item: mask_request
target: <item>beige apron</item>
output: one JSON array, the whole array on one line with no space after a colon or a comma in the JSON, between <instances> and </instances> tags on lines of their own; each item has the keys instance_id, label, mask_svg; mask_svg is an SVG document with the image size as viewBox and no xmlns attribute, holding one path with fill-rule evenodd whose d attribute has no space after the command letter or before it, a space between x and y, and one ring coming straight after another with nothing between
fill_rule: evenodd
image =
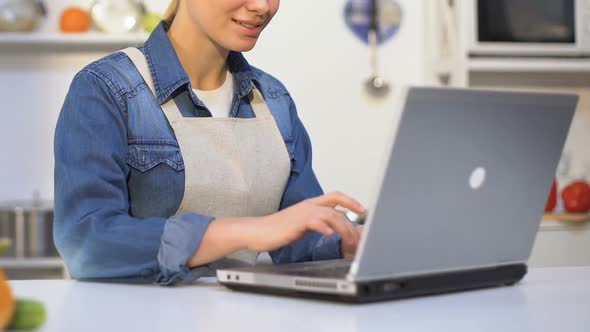
<instances>
[{"instance_id":1,"label":"beige apron","mask_svg":"<svg viewBox=\"0 0 590 332\"><path fill-rule=\"evenodd\" d=\"M162 109L176 136L185 165L185 185L183 199L176 214L193 212L217 218L236 217L252 217L268 215L278 211L281 199L290 173L290 160L285 144L274 119L258 89L254 86L250 101L256 118L247 119L237 118L183 117L173 99L162 105ZM136 47L123 50L135 65L155 97L155 88L147 62L143 54ZM213 264L215 268L255 264L259 252L244 250L235 253Z\"/></svg>"}]
</instances>

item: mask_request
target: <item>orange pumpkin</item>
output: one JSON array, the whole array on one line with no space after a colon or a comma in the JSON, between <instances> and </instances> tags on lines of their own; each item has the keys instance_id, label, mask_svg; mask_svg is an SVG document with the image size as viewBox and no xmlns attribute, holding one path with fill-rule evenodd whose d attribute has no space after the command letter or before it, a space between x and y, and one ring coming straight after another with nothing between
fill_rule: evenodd
<instances>
[{"instance_id":1,"label":"orange pumpkin","mask_svg":"<svg viewBox=\"0 0 590 332\"><path fill-rule=\"evenodd\" d=\"M15 304L12 292L5 275L0 268L0 330L4 330L10 324L15 308Z\"/></svg>"}]
</instances>

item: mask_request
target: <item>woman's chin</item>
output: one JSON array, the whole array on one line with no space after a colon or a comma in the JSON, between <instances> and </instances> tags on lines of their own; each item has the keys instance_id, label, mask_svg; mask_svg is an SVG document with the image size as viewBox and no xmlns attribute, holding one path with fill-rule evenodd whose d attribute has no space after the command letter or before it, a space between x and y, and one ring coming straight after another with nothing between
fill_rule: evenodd
<instances>
[{"instance_id":1,"label":"woman's chin","mask_svg":"<svg viewBox=\"0 0 590 332\"><path fill-rule=\"evenodd\" d=\"M239 40L231 44L231 45L232 46L227 48L229 49L236 52L247 52L251 50L255 47L257 40L258 39L248 39L246 40Z\"/></svg>"}]
</instances>

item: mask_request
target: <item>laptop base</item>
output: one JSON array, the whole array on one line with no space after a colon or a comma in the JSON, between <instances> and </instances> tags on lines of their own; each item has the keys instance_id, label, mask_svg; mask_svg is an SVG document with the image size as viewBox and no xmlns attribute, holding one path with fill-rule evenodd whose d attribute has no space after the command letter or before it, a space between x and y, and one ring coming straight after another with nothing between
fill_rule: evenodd
<instances>
[{"instance_id":1,"label":"laptop base","mask_svg":"<svg viewBox=\"0 0 590 332\"><path fill-rule=\"evenodd\" d=\"M356 282L357 295L316 293L312 291L270 287L259 284L230 283L220 282L232 290L296 297L302 297L323 300L353 303L364 303L381 301L426 295L500 286L512 286L521 280L527 272L527 266L522 263L491 268L487 268L407 278L381 280L366 282Z\"/></svg>"}]
</instances>

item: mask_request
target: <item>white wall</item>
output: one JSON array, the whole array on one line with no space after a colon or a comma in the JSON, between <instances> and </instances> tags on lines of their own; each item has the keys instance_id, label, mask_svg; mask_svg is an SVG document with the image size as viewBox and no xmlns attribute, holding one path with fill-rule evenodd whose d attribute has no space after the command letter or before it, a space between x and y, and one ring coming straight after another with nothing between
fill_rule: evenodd
<instances>
[{"instance_id":1,"label":"white wall","mask_svg":"<svg viewBox=\"0 0 590 332\"><path fill-rule=\"evenodd\" d=\"M300 115L310 134L314 149L314 166L319 179L326 191L339 190L349 193L368 203L377 167L381 159L386 136L391 129L394 110L394 97L379 102L367 96L363 88L364 81L369 75L368 48L353 36L345 25L343 17L344 1L297 0L293 1L282 1L280 10L255 49L248 57L251 63L273 74L284 82L294 98ZM422 84L424 80L424 5L422 1L398 1L403 6L404 16L402 27L396 37L384 45L380 51L382 75L392 83L395 92L401 84Z\"/></svg>"},{"instance_id":2,"label":"white wall","mask_svg":"<svg viewBox=\"0 0 590 332\"><path fill-rule=\"evenodd\" d=\"M281 7L275 19L263 34L256 50L246 55L253 64L273 74L284 82L294 97L301 117L312 138L314 149L314 164L320 181L327 191L341 190L349 193L368 203L377 165L380 159L386 134L392 126L393 110L393 98L378 102L367 97L363 90L363 83L369 74L368 61L368 49L349 32L344 23L343 12L345 1L337 0L320 1L306 0L281 1ZM86 64L105 54L98 53L30 52L7 52L3 49L0 53L0 99L3 103L0 125L0 150L5 161L0 176L0 201L28 198L37 190L43 198L53 198L53 132L58 113L73 75ZM423 1L400 0L405 15L400 33L380 50L382 74L397 88L400 84L421 84L424 76ZM66 4L89 4L88 0L50 1L54 14L50 16L44 30L56 30L57 11ZM152 10L164 11L168 1L148 0L147 4Z\"/></svg>"},{"instance_id":3,"label":"white wall","mask_svg":"<svg viewBox=\"0 0 590 332\"><path fill-rule=\"evenodd\" d=\"M55 124L65 95L74 74L87 64L107 54L102 53L37 50L7 49L7 46L0 46L0 98L2 102L0 122L0 149L3 153L2 171L0 173L0 201L19 199L30 199L37 190L44 199L53 199L53 137ZM88 6L92 0L53 0L46 2L50 13L39 29L45 32L57 32L59 15L63 7L71 5ZM166 6L157 0L151 0L150 8L161 10Z\"/></svg>"},{"instance_id":4,"label":"white wall","mask_svg":"<svg viewBox=\"0 0 590 332\"><path fill-rule=\"evenodd\" d=\"M0 124L0 151L2 151L2 170L0 174L0 201L16 199L30 199L35 191L39 191L42 198L53 198L53 133L58 114L70 82L75 72L100 55L86 54L39 54L31 52L7 54L3 49L0 53L0 98L2 102Z\"/></svg>"}]
</instances>

